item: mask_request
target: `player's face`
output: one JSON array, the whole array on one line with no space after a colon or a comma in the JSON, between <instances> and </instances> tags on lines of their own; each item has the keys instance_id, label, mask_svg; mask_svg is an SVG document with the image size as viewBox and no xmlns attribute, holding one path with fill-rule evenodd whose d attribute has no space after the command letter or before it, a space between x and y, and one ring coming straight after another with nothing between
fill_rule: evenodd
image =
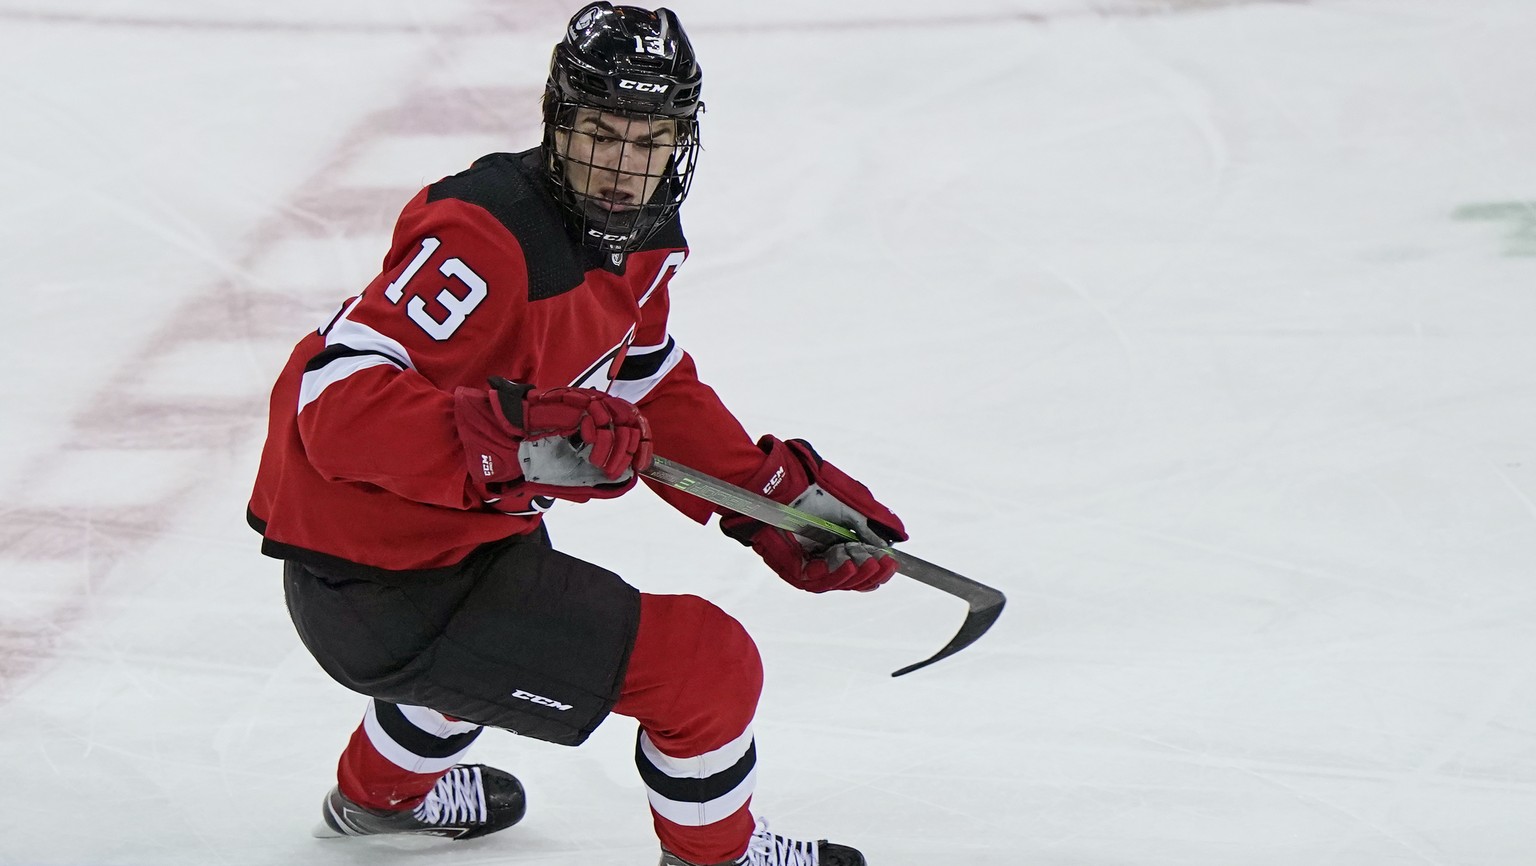
<instances>
[{"instance_id":1,"label":"player's face","mask_svg":"<svg viewBox=\"0 0 1536 866\"><path fill-rule=\"evenodd\" d=\"M648 201L659 185L676 143L677 130L675 121L665 118L645 119L581 108L576 111L570 131L560 130L557 139L569 188L600 209L612 213L622 213L638 209Z\"/></svg>"}]
</instances>

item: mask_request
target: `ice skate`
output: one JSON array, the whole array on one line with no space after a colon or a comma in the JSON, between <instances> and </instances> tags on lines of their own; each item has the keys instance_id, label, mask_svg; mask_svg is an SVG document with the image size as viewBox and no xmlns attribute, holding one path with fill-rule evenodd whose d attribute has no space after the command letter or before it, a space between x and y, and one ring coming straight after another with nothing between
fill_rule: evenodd
<instances>
[{"instance_id":1,"label":"ice skate","mask_svg":"<svg viewBox=\"0 0 1536 866\"><path fill-rule=\"evenodd\" d=\"M322 810L323 823L315 828L314 835L324 838L393 834L431 835L465 839L486 835L509 827L521 820L526 810L525 792L520 782L510 774L481 764L455 765L439 780L421 803L413 809L386 811L367 808L354 803L334 788L328 794Z\"/></svg>"},{"instance_id":2,"label":"ice skate","mask_svg":"<svg viewBox=\"0 0 1536 866\"><path fill-rule=\"evenodd\" d=\"M820 840L815 842L789 839L770 832L766 821L760 819L745 854L736 860L718 864L694 864L680 858L663 848L660 866L866 866L866 860L860 852L853 848Z\"/></svg>"}]
</instances>

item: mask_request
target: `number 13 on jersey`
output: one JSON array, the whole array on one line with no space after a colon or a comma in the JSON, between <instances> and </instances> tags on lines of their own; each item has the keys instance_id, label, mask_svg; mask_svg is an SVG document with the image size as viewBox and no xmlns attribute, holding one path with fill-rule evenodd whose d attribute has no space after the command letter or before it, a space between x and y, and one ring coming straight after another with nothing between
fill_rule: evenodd
<instances>
[{"instance_id":1,"label":"number 13 on jersey","mask_svg":"<svg viewBox=\"0 0 1536 866\"><path fill-rule=\"evenodd\" d=\"M456 279L469 290L462 297L453 293L451 286L446 286L435 296L435 300L448 313L443 320L433 319L422 296L413 294L406 306L408 317L436 341L448 340L487 295L487 285L484 279L467 266L461 259L454 257L444 262L438 270L445 278ZM422 248L401 274L385 290L385 296L391 303L398 304L403 299L406 285L415 277L440 246L440 240L433 236L422 239Z\"/></svg>"}]
</instances>

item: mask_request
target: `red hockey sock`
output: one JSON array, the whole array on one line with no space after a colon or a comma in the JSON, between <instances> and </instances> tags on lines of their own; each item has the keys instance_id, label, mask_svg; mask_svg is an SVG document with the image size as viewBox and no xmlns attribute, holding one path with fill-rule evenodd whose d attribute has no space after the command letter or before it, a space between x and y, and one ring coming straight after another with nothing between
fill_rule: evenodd
<instances>
[{"instance_id":1,"label":"red hockey sock","mask_svg":"<svg viewBox=\"0 0 1536 866\"><path fill-rule=\"evenodd\" d=\"M363 722L354 732L338 763L338 782L341 793L351 801L367 808L392 811L414 808L464 753L481 730L476 725L451 719L424 708L400 706L375 700L370 705Z\"/></svg>"},{"instance_id":2,"label":"red hockey sock","mask_svg":"<svg viewBox=\"0 0 1536 866\"><path fill-rule=\"evenodd\" d=\"M762 685L761 662L754 643L738 622L713 605L697 597L642 594L640 627L615 712L636 718L641 724L635 760L648 792L657 836L668 851L692 863L711 864L731 861L745 852L755 825L749 804L755 781L756 749L750 726Z\"/></svg>"},{"instance_id":3,"label":"red hockey sock","mask_svg":"<svg viewBox=\"0 0 1536 866\"><path fill-rule=\"evenodd\" d=\"M696 826L685 826L673 823L653 812L654 823L658 837L667 850L691 863L708 864L732 862L745 853L749 839L755 828L755 821L751 813L750 802L729 817L711 824ZM732 852L721 857L717 852L723 852Z\"/></svg>"}]
</instances>

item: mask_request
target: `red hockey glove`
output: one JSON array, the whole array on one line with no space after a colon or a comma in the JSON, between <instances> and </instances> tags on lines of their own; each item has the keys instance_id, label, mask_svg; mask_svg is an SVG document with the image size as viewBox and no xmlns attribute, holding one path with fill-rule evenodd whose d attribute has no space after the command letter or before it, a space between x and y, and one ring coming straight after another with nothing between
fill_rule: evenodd
<instances>
[{"instance_id":1,"label":"red hockey glove","mask_svg":"<svg viewBox=\"0 0 1536 866\"><path fill-rule=\"evenodd\" d=\"M493 499L513 490L527 496L543 495L576 501L617 497L635 486L637 471L647 468L653 460L649 426L634 404L593 389L579 388L539 389L497 377L490 380L491 390L458 388L455 393L455 419L466 456L468 473L486 498Z\"/></svg>"},{"instance_id":2,"label":"red hockey glove","mask_svg":"<svg viewBox=\"0 0 1536 866\"><path fill-rule=\"evenodd\" d=\"M871 591L887 581L896 571L896 561L880 551L891 543L908 539L900 519L871 495L867 488L821 458L804 439L784 441L766 435L757 444L768 455L763 465L745 486L749 489L806 512L854 530L864 542L850 542L821 547L798 536L738 514L724 515L720 521L722 532L753 548L777 574L790 584L813 593L837 590Z\"/></svg>"}]
</instances>

